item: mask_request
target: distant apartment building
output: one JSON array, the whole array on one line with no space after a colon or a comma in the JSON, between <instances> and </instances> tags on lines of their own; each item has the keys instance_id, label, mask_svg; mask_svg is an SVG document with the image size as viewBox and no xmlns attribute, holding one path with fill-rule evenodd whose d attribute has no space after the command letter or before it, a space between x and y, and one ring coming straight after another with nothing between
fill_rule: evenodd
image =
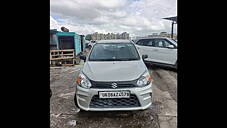
<instances>
[{"instance_id":1,"label":"distant apartment building","mask_svg":"<svg viewBox=\"0 0 227 128\"><path fill-rule=\"evenodd\" d=\"M115 39L114 33L111 33L111 39Z\"/></svg>"},{"instance_id":2,"label":"distant apartment building","mask_svg":"<svg viewBox=\"0 0 227 128\"><path fill-rule=\"evenodd\" d=\"M116 35L116 39L120 39L120 34L118 32Z\"/></svg>"},{"instance_id":3,"label":"distant apartment building","mask_svg":"<svg viewBox=\"0 0 227 128\"><path fill-rule=\"evenodd\" d=\"M114 39L117 39L117 35L115 33L114 35Z\"/></svg>"},{"instance_id":4,"label":"distant apartment building","mask_svg":"<svg viewBox=\"0 0 227 128\"><path fill-rule=\"evenodd\" d=\"M171 38L171 34L170 34L166 32L160 32L162 33L157 34L159 33L152 33L152 35L148 35L148 37L166 37ZM173 34L173 39L177 39L177 35L175 34Z\"/></svg>"},{"instance_id":5,"label":"distant apartment building","mask_svg":"<svg viewBox=\"0 0 227 128\"><path fill-rule=\"evenodd\" d=\"M122 33L122 38L125 39L129 39L129 34L127 32L123 32L125 33Z\"/></svg>"},{"instance_id":6,"label":"distant apartment building","mask_svg":"<svg viewBox=\"0 0 227 128\"><path fill-rule=\"evenodd\" d=\"M117 34L111 33L109 33L105 34L96 32L92 34L91 35L91 39L94 40L101 40L116 39L129 39L129 33L125 32L121 33L122 34L116 33Z\"/></svg>"},{"instance_id":7,"label":"distant apartment building","mask_svg":"<svg viewBox=\"0 0 227 128\"><path fill-rule=\"evenodd\" d=\"M107 39L111 39L111 36L109 32L106 36L107 36Z\"/></svg>"},{"instance_id":8,"label":"distant apartment building","mask_svg":"<svg viewBox=\"0 0 227 128\"><path fill-rule=\"evenodd\" d=\"M105 35L101 33L100 36L100 41L102 38L103 40Z\"/></svg>"},{"instance_id":9,"label":"distant apartment building","mask_svg":"<svg viewBox=\"0 0 227 128\"><path fill-rule=\"evenodd\" d=\"M148 37L158 37L159 36L158 33L152 33L152 35L148 35Z\"/></svg>"}]
</instances>

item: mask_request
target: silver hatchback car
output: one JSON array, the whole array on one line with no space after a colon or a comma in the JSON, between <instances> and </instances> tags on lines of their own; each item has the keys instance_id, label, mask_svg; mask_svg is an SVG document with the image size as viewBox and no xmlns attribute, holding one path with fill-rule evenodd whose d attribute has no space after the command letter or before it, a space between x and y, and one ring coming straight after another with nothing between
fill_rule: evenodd
<instances>
[{"instance_id":1,"label":"silver hatchback car","mask_svg":"<svg viewBox=\"0 0 227 128\"><path fill-rule=\"evenodd\" d=\"M143 61L143 59L147 58L147 55L140 55L137 50L135 46L132 41L126 40L102 40L94 44L88 56L81 56L81 59L85 60L84 65L80 73L76 79L76 87L75 98L74 98L76 106L83 110L88 111L110 111L133 110L143 110L148 108L152 103L152 82L153 80L146 66Z\"/></svg>"}]
</instances>

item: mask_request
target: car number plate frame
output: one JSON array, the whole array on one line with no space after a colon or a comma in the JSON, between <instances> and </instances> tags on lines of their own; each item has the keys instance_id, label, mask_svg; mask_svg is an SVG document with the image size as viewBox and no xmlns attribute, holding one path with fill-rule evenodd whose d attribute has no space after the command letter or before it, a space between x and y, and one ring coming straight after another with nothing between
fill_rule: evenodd
<instances>
[{"instance_id":1,"label":"car number plate frame","mask_svg":"<svg viewBox=\"0 0 227 128\"><path fill-rule=\"evenodd\" d=\"M130 93L131 95L130 91L126 90L122 91L100 91L98 92L99 98L103 99L108 98L130 98Z\"/></svg>"}]
</instances>

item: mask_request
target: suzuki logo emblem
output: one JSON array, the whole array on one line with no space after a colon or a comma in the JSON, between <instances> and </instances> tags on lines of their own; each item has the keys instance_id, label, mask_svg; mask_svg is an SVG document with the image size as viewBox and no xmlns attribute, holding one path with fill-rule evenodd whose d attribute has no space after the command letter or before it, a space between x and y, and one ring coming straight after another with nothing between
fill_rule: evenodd
<instances>
[{"instance_id":1,"label":"suzuki logo emblem","mask_svg":"<svg viewBox=\"0 0 227 128\"><path fill-rule=\"evenodd\" d=\"M111 84L112 86L110 87L114 88L117 88L117 83L113 83Z\"/></svg>"}]
</instances>

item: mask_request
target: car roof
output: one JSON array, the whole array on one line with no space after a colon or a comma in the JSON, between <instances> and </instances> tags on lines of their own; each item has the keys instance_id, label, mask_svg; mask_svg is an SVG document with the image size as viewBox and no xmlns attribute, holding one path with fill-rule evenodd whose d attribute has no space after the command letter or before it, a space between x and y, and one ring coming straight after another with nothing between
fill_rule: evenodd
<instances>
[{"instance_id":1,"label":"car roof","mask_svg":"<svg viewBox=\"0 0 227 128\"><path fill-rule=\"evenodd\" d=\"M173 39L166 37L142 37L144 38L140 38L136 40L135 41L136 44L139 40L144 39L165 39L169 40L173 43L177 46L177 42L175 41L171 41Z\"/></svg>"},{"instance_id":2,"label":"car roof","mask_svg":"<svg viewBox=\"0 0 227 128\"><path fill-rule=\"evenodd\" d=\"M114 40L100 40L95 43L133 43L129 40L116 39Z\"/></svg>"},{"instance_id":3,"label":"car roof","mask_svg":"<svg viewBox=\"0 0 227 128\"><path fill-rule=\"evenodd\" d=\"M135 40L146 39L171 39L167 37L143 37Z\"/></svg>"}]
</instances>

